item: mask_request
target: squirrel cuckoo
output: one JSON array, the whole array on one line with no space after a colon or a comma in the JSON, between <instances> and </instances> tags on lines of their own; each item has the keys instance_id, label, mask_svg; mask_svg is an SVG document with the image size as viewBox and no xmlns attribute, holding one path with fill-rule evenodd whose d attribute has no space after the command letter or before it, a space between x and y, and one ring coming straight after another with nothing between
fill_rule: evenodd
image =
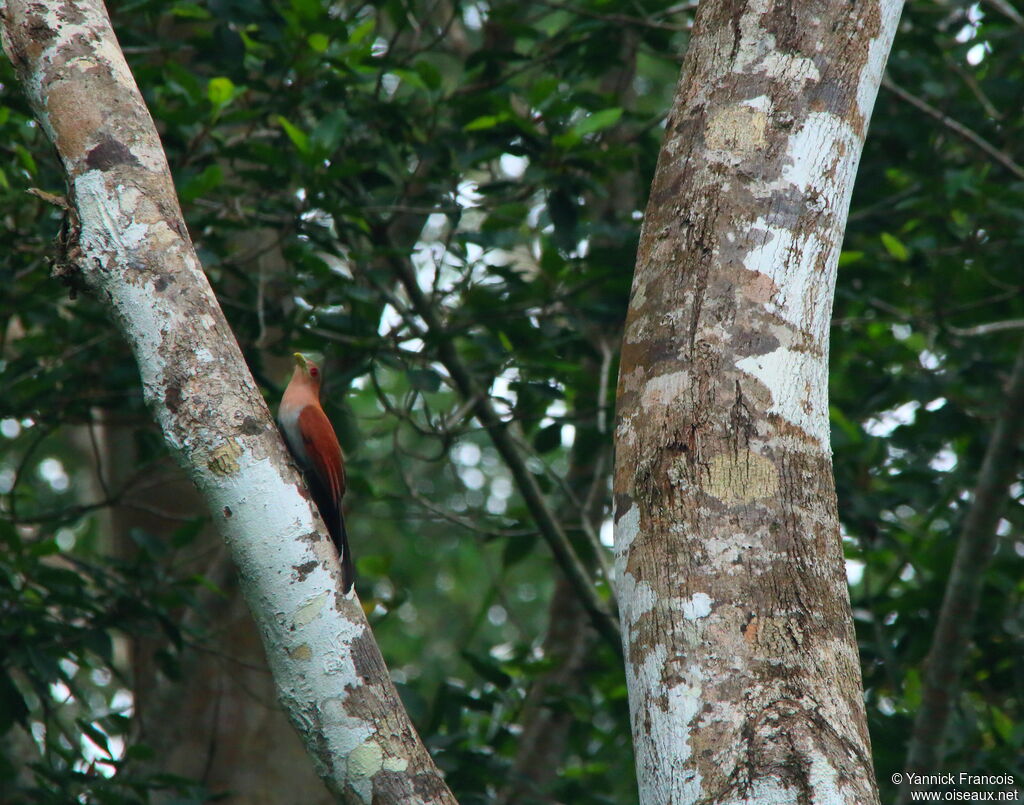
<instances>
[{"instance_id":1,"label":"squirrel cuckoo","mask_svg":"<svg viewBox=\"0 0 1024 805\"><path fill-rule=\"evenodd\" d=\"M341 501L346 489L344 458L335 432L320 403L321 371L319 367L300 353L296 353L294 372L281 400L278 413L278 422L290 452L302 471L314 502L338 551L342 569L343 592L347 594L354 584L354 570L341 505Z\"/></svg>"}]
</instances>

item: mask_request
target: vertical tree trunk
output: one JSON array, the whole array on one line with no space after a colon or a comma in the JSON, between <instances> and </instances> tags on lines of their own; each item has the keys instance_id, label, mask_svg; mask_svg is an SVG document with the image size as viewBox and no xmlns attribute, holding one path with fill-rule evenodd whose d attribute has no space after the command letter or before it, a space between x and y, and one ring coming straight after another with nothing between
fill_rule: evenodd
<instances>
[{"instance_id":1,"label":"vertical tree trunk","mask_svg":"<svg viewBox=\"0 0 1024 805\"><path fill-rule=\"evenodd\" d=\"M877 803L831 471L827 391L828 333L836 269L854 177L873 103L901 8L900 0L792 2L702 2L670 117L641 237L620 368L615 497L617 579L641 801L661 805L698 802Z\"/></svg>"}]
</instances>

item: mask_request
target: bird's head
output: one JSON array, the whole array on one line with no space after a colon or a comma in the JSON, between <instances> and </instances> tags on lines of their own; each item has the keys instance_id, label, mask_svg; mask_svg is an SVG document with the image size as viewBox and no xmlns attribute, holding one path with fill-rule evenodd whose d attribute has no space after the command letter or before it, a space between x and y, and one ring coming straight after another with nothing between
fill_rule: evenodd
<instances>
[{"instance_id":1,"label":"bird's head","mask_svg":"<svg viewBox=\"0 0 1024 805\"><path fill-rule=\"evenodd\" d=\"M296 367L294 377L303 379L314 387L318 393L319 392L322 376L322 372L318 364L302 353L294 353L294 358Z\"/></svg>"}]
</instances>

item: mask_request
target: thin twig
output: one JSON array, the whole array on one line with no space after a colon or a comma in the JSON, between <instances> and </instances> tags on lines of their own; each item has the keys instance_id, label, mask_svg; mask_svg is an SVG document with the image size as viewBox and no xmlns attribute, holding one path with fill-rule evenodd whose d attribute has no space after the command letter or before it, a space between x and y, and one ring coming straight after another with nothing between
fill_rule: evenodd
<instances>
[{"instance_id":1,"label":"thin twig","mask_svg":"<svg viewBox=\"0 0 1024 805\"><path fill-rule=\"evenodd\" d=\"M103 459L95 432L96 421L90 420L86 425L95 464L95 473L103 496L108 499L112 497L108 486L104 469Z\"/></svg>"},{"instance_id":2,"label":"thin twig","mask_svg":"<svg viewBox=\"0 0 1024 805\"><path fill-rule=\"evenodd\" d=\"M678 32L690 30L692 26L686 23L678 24L666 23L618 13L603 13L592 11L582 7L565 3L550 2L546 0L541 0L539 5L558 11L562 11L583 17L595 19L614 25L673 31Z\"/></svg>"},{"instance_id":3,"label":"thin twig","mask_svg":"<svg viewBox=\"0 0 1024 805\"><path fill-rule=\"evenodd\" d=\"M985 110L986 114L994 120L1001 121L1005 118L1005 115L999 111L985 93L972 73L957 62L951 59L950 63L955 71Z\"/></svg>"},{"instance_id":4,"label":"thin twig","mask_svg":"<svg viewBox=\"0 0 1024 805\"><path fill-rule=\"evenodd\" d=\"M1024 328L1024 319L1013 319L986 323L964 328L955 327L951 325L947 325L948 330L954 335L966 337L970 337L987 335L993 333Z\"/></svg>"},{"instance_id":5,"label":"thin twig","mask_svg":"<svg viewBox=\"0 0 1024 805\"><path fill-rule=\"evenodd\" d=\"M515 427L512 436L524 455L534 458L544 469L545 474L556 484L575 509L580 512L580 527L590 543L591 547L608 587L612 589L611 567L607 560L606 551L600 540L599 534L588 516L587 502L580 499L565 477L552 469L526 441L520 428ZM595 475L603 474L603 455L597 461L594 470Z\"/></svg>"},{"instance_id":6,"label":"thin twig","mask_svg":"<svg viewBox=\"0 0 1024 805\"><path fill-rule=\"evenodd\" d=\"M438 313L420 287L410 259L394 254L389 261L411 302L412 308L425 324L431 340L435 341L438 356L463 398L479 400L474 407L474 414L491 437L492 442L510 469L515 483L538 527L563 572L572 585L599 632L615 651L622 651L619 625L600 600L590 577L557 518L551 509L508 428L486 395L480 393L476 382L463 362Z\"/></svg>"},{"instance_id":7,"label":"thin twig","mask_svg":"<svg viewBox=\"0 0 1024 805\"><path fill-rule=\"evenodd\" d=\"M1020 179L1024 179L1024 168L1018 164L1007 154L997 148L971 129L914 95L895 84L890 78L884 77L881 84L898 97L941 123L954 133L971 143L984 152Z\"/></svg>"}]
</instances>

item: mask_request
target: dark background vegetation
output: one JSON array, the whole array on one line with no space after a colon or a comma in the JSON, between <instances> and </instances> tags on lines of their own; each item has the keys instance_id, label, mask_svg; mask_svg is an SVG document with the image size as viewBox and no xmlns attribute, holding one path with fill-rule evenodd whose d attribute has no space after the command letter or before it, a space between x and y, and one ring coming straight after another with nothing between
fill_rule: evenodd
<instances>
[{"instance_id":1,"label":"dark background vegetation","mask_svg":"<svg viewBox=\"0 0 1024 805\"><path fill-rule=\"evenodd\" d=\"M275 406L294 350L322 351L328 375L325 401L349 456L349 521L363 602L411 714L461 801L628 803L636 801L624 675L619 657L593 631L559 575L508 468L452 377L463 370L504 420L519 459L536 479L607 599L603 576L618 347L640 221L695 4L648 0L538 1L397 0L363 3L138 0L111 4L115 29L161 133L193 240L253 372ZM184 493L143 404L134 363L96 301L51 278L62 211L26 190L66 192L60 167L2 61L0 76L0 586L0 802L206 802L219 792L208 763L184 774L161 746L162 732L203 732L203 724L146 723L147 700L202 696L205 655L229 652L220 614L237 593L201 507ZM888 800L920 698L921 671L962 521L1023 326L1024 174L1012 160L1024 161L1024 24L1001 4L921 1L907 6L889 63L890 80L987 141L1000 160L891 89L881 90L861 165L840 269L832 332L831 397L835 467L878 778ZM1022 484L1016 483L1004 515L944 759L947 771L1024 776Z\"/></svg>"}]
</instances>

